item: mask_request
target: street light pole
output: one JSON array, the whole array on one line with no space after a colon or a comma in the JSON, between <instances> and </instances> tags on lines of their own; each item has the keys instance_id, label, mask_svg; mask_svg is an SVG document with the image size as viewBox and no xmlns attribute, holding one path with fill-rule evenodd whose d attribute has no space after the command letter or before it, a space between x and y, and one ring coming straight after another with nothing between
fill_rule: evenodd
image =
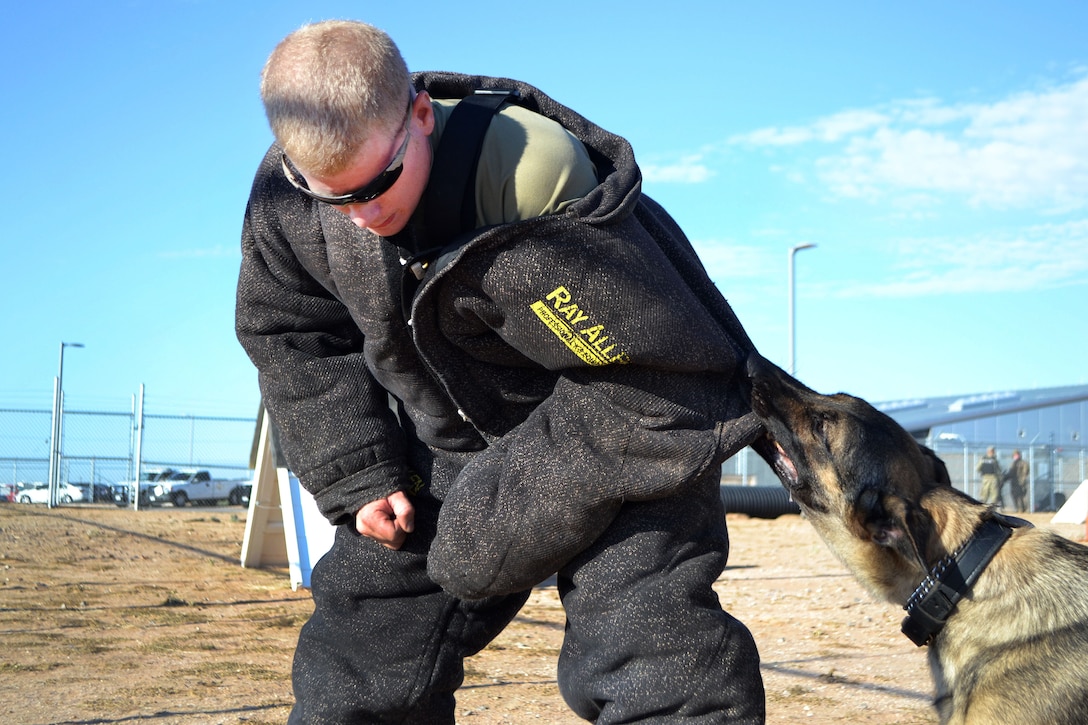
<instances>
[{"instance_id":1,"label":"street light pole","mask_svg":"<svg viewBox=\"0 0 1088 725\"><path fill-rule=\"evenodd\" d=\"M815 243L806 243L791 247L789 251L789 331L789 373L794 376L796 370L795 349L796 345L795 320L796 315L795 292L795 256L797 252L816 247Z\"/></svg>"},{"instance_id":2,"label":"street light pole","mask_svg":"<svg viewBox=\"0 0 1088 725\"><path fill-rule=\"evenodd\" d=\"M63 381L64 351L66 347L81 348L85 346L81 343L72 343L60 342L58 374L55 380L52 428L51 437L49 467L49 489L48 504L49 508L57 506L60 480L61 451L63 410Z\"/></svg>"}]
</instances>

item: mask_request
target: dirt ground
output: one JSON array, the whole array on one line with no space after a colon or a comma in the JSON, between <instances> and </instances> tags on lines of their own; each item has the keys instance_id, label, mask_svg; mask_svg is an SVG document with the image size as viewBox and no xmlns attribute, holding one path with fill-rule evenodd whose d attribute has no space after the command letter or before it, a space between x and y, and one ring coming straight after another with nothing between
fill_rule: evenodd
<instances>
[{"instance_id":1,"label":"dirt ground","mask_svg":"<svg viewBox=\"0 0 1088 725\"><path fill-rule=\"evenodd\" d=\"M1 504L0 513L0 722L80 725L118 723L285 723L292 700L289 671L297 631L312 609L307 590L292 591L286 570L246 570L238 565L247 511L237 507L131 510L108 507L66 507L50 510L37 505ZM732 549L729 566L716 585L724 607L749 625L760 644L769 723L934 723L925 655L899 632L902 611L873 601L852 580L798 515L768 520L729 515ZM555 683L555 663L563 631L563 613L554 587L538 587L519 617L489 648L467 662L467 680L458 700L458 721L472 725L537 722L565 724L582 722L567 712ZM1058 528L1067 537L1083 540L1083 527ZM1030 516L1037 525L1048 525L1050 514Z\"/></svg>"}]
</instances>

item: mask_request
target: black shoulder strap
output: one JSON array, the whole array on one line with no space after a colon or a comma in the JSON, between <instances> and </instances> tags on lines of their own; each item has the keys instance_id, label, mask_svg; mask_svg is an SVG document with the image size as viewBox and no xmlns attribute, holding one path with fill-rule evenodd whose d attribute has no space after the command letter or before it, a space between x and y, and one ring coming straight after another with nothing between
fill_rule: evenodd
<instances>
[{"instance_id":1,"label":"black shoulder strap","mask_svg":"<svg viewBox=\"0 0 1088 725\"><path fill-rule=\"evenodd\" d=\"M475 186L476 172L485 134L493 116L502 104L512 97L517 97L517 91L484 89L462 99L455 107L447 123L434 159L424 202L424 218L428 237L427 244L433 249L442 249L457 235L475 227Z\"/></svg>"},{"instance_id":2,"label":"black shoulder strap","mask_svg":"<svg viewBox=\"0 0 1088 725\"><path fill-rule=\"evenodd\" d=\"M459 101L447 122L433 160L427 188L423 200L423 240L415 240L415 247L407 250L401 287L402 309L405 319L410 321L412 302L429 264L445 250L458 235L475 227L475 187L476 171L486 132L494 115L505 101L520 96L517 90L483 89Z\"/></svg>"}]
</instances>

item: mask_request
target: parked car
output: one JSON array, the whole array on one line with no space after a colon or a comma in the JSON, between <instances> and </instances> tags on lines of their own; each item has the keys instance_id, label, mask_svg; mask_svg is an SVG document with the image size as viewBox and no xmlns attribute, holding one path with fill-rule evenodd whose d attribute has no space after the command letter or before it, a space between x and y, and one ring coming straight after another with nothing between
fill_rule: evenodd
<instances>
[{"instance_id":1,"label":"parked car","mask_svg":"<svg viewBox=\"0 0 1088 725\"><path fill-rule=\"evenodd\" d=\"M143 468L139 485L140 506L147 506L153 504L160 504L169 500L169 479L176 472L171 468ZM132 502L136 485L134 481L121 481L112 486L114 504L125 506Z\"/></svg>"},{"instance_id":2,"label":"parked car","mask_svg":"<svg viewBox=\"0 0 1088 725\"><path fill-rule=\"evenodd\" d=\"M49 504L49 483L36 482L27 484L19 484L23 487L16 492L16 500L20 503L30 503ZM61 503L69 503L83 500L83 494L80 489L66 482L59 484L57 495L57 501Z\"/></svg>"},{"instance_id":3,"label":"parked car","mask_svg":"<svg viewBox=\"0 0 1088 725\"><path fill-rule=\"evenodd\" d=\"M252 483L249 479L214 479L208 470L187 473L181 472L172 475L173 483L170 494L171 500L176 507L181 507L190 503L212 505L225 500L232 505L243 505L249 503Z\"/></svg>"},{"instance_id":4,"label":"parked car","mask_svg":"<svg viewBox=\"0 0 1088 725\"><path fill-rule=\"evenodd\" d=\"M113 502L113 491L110 485L103 483L73 482L72 485L80 489L83 496L83 501L96 503L107 502Z\"/></svg>"},{"instance_id":5,"label":"parked car","mask_svg":"<svg viewBox=\"0 0 1088 725\"><path fill-rule=\"evenodd\" d=\"M0 484L0 502L15 502L15 493L16 489L15 484L3 483L5 484Z\"/></svg>"}]
</instances>

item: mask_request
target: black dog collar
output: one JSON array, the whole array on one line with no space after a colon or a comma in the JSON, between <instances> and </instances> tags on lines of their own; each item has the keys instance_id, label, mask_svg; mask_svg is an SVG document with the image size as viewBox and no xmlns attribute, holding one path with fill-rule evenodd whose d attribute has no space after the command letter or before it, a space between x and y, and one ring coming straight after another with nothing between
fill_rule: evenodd
<instances>
[{"instance_id":1,"label":"black dog collar","mask_svg":"<svg viewBox=\"0 0 1088 725\"><path fill-rule=\"evenodd\" d=\"M968 540L955 552L939 561L912 594L904 608L908 613L902 624L901 631L918 646L926 645L942 630L957 604L969 590L1001 547L1011 536L1013 529L1032 525L1026 521L996 514L979 526Z\"/></svg>"}]
</instances>

